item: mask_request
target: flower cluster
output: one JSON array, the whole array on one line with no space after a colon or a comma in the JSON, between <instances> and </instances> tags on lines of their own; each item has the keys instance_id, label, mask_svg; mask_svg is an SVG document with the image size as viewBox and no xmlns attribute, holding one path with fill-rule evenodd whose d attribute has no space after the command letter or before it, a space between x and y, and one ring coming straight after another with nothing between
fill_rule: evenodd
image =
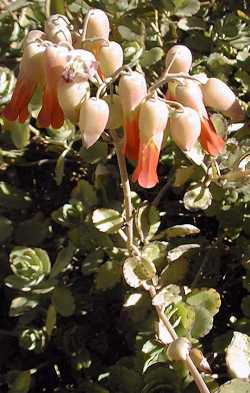
<instances>
[{"instance_id":1,"label":"flower cluster","mask_svg":"<svg viewBox=\"0 0 250 393\"><path fill-rule=\"evenodd\" d=\"M198 139L207 154L216 156L222 152L225 142L217 133L209 117L206 106L218 111L238 122L243 116L240 106L234 94L228 86L218 79L189 75L192 64L192 55L189 49L182 45L175 45L167 53L163 82L168 83L168 88L165 98L160 97L152 87L148 90L144 74L129 67L123 67L123 50L117 42L109 41L110 27L109 21L105 13L98 9L92 9L87 13L81 34L73 31L67 18L61 15L53 15L46 22L44 32L36 30L30 32L24 43L24 49L16 85L10 102L3 111L3 116L11 121L25 122L29 116L28 105L37 87L43 90L42 106L38 116L39 125L45 128L50 126L60 128L66 118L80 127L83 144L88 148L96 142L106 128L114 129L123 126L124 132L124 153L127 158L135 161L136 165L132 179L145 188L153 187L158 183L157 168L164 134L170 132L172 138L179 148L185 151L191 150ZM119 76L118 89L107 96L107 86L114 84ZM99 86L96 96L90 97L90 83Z\"/></svg>"}]
</instances>

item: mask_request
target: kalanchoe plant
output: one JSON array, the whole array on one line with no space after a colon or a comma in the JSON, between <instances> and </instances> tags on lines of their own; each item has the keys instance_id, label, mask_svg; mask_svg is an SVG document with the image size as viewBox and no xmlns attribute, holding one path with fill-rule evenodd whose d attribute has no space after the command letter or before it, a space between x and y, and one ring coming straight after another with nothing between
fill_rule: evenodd
<instances>
[{"instance_id":1,"label":"kalanchoe plant","mask_svg":"<svg viewBox=\"0 0 250 393\"><path fill-rule=\"evenodd\" d=\"M9 156L4 149L0 151L0 159L7 157L7 165L14 162L16 166L37 166L43 175L45 166L55 166L57 188L48 174L41 189L39 181L33 181L39 193L23 193L2 181L0 189L0 230L6 234L0 238L7 245L0 257L8 261L13 274L5 276L5 284L17 295L10 303L9 317L18 317L18 321L11 334L19 338L19 345L26 358L30 350L34 358L26 368L13 354L15 371L7 377L11 393L27 393L43 368L53 370L53 391L61 388L72 391L114 393L148 393L164 390L207 393L215 391L217 366L213 367L213 361L221 354L220 343L214 343L213 354L203 354L202 339L211 332L221 306L221 296L215 288L214 276L219 275L224 240L229 245L238 235L237 230L231 234L226 215L238 202L242 209L236 220L248 234L246 200L238 200L238 193L232 195L230 187L225 193L225 182L249 177L249 160L248 143L243 158L238 150L237 136L227 141L227 121L244 122L245 114L235 93L224 80L201 74L205 67L189 41L180 39L184 44L175 45L174 30L190 30L197 19L187 19L198 12L203 3L196 0L185 5L150 2L140 18L140 34L131 17L135 11L131 2L97 2L109 12L94 8L73 16L78 5L71 2L66 6L69 19L60 13L49 15L44 24L44 31L32 30L26 35L17 81L12 96L2 112L3 126L23 131L32 117L31 129L34 145L40 142L47 157L31 163L24 149ZM248 378L249 337L234 332L234 337L221 338L229 345L226 360L229 373L237 378ZM220 216L223 235L215 235L211 242L200 210ZM245 345L239 351L244 363L244 374L239 371L235 362L234 351L240 339ZM21 217L36 208L49 212L48 220L38 213L28 220ZM240 304L247 319L249 299L247 295ZM243 324L234 325L236 316L231 314L227 326L242 329ZM197 13L200 25L192 34L204 31L207 15L204 22ZM22 228L24 232L41 231L41 236L23 235ZM59 191L54 199L48 194L53 186ZM173 191L166 203L163 199L171 186ZM165 54L165 32L171 35L166 45L169 49ZM164 183L167 175L169 179L159 193L156 185ZM238 277L238 267L232 263L231 271ZM161 60L161 72L151 66ZM14 225L19 208L20 215L17 230ZM147 27L152 35L151 41L146 40ZM116 354L113 349L117 342L122 344ZM215 392L228 392L226 385ZM191 182L185 194L181 187ZM248 291L248 283L248 273L243 284ZM8 216L9 205L16 213ZM242 381L237 379L232 383L239 387ZM245 248L239 240L237 250ZM175 202L183 194L183 203ZM16 173L9 173L7 179L14 177ZM12 241L20 246L12 249ZM222 287L223 298L228 290ZM208 64L217 61L210 58ZM207 264L211 268L206 275ZM27 238L32 246L25 244ZM27 146L22 140L20 146Z\"/></svg>"}]
</instances>

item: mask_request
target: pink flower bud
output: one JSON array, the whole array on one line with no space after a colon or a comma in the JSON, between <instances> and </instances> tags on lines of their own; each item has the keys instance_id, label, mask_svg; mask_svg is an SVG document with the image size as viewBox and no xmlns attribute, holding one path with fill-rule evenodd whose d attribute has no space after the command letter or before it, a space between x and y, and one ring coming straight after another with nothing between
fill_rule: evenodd
<instances>
[{"instance_id":1,"label":"pink flower bud","mask_svg":"<svg viewBox=\"0 0 250 393\"><path fill-rule=\"evenodd\" d=\"M147 92L147 88L146 81L144 75L135 71L131 72L121 76L119 83L118 90L119 95L121 99L123 110L125 114L135 110L142 101L145 96Z\"/></svg>"},{"instance_id":2,"label":"pink flower bud","mask_svg":"<svg viewBox=\"0 0 250 393\"><path fill-rule=\"evenodd\" d=\"M170 73L177 73L181 72L188 73L190 70L192 63L192 54L188 47L187 47L183 45L174 45L167 53L165 63L165 68L169 70L167 71ZM167 68L170 67L169 69Z\"/></svg>"},{"instance_id":3,"label":"pink flower bud","mask_svg":"<svg viewBox=\"0 0 250 393\"><path fill-rule=\"evenodd\" d=\"M102 73L105 78L112 76L116 70L123 66L123 52L122 48L118 43L114 41L110 41L108 46L104 46L100 48L98 55L98 59L100 63L100 69Z\"/></svg>"},{"instance_id":4,"label":"pink flower bud","mask_svg":"<svg viewBox=\"0 0 250 393\"><path fill-rule=\"evenodd\" d=\"M79 119L80 109L81 104L88 95L90 90L88 81L74 81L76 80L71 81L67 80L62 76L58 84L58 100L64 114L64 117L70 120L74 124L78 123Z\"/></svg>"},{"instance_id":5,"label":"pink flower bud","mask_svg":"<svg viewBox=\"0 0 250 393\"><path fill-rule=\"evenodd\" d=\"M216 78L209 78L206 84L201 86L202 91L205 105L217 111L221 112L225 115L229 117L234 121L240 121L244 120L244 113L241 108L237 100L235 95L231 89L222 81Z\"/></svg>"},{"instance_id":6,"label":"pink flower bud","mask_svg":"<svg viewBox=\"0 0 250 393\"><path fill-rule=\"evenodd\" d=\"M110 26L108 18L106 14L102 10L98 9L91 9L87 15L84 17L88 19L86 35L86 39L91 38L103 38L104 40L108 40L109 36Z\"/></svg>"},{"instance_id":7,"label":"pink flower bud","mask_svg":"<svg viewBox=\"0 0 250 393\"><path fill-rule=\"evenodd\" d=\"M105 129L108 121L109 115L109 107L107 103L103 100L92 97L83 102L81 106L80 113L79 127L81 132L83 145L87 148L91 147L99 138Z\"/></svg>"},{"instance_id":8,"label":"pink flower bud","mask_svg":"<svg viewBox=\"0 0 250 393\"><path fill-rule=\"evenodd\" d=\"M199 115L196 111L188 107L184 107L184 112L175 112L170 119L170 130L172 138L176 144L181 150L186 151L191 150L198 139L200 135L201 131L201 124Z\"/></svg>"}]
</instances>

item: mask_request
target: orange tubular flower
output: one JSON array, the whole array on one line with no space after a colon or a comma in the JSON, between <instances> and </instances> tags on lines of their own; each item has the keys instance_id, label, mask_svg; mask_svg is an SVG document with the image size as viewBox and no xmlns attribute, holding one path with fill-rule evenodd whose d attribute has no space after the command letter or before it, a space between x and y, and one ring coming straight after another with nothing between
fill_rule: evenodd
<instances>
[{"instance_id":1,"label":"orange tubular flower","mask_svg":"<svg viewBox=\"0 0 250 393\"><path fill-rule=\"evenodd\" d=\"M4 117L10 121L15 121L18 117L20 122L25 122L29 116L28 105L38 84L44 84L43 55L46 48L43 41L46 37L44 33L38 30L34 30L29 33L24 43L24 50L22 59L20 64L19 73L14 91L11 100L2 113Z\"/></svg>"},{"instance_id":2,"label":"orange tubular flower","mask_svg":"<svg viewBox=\"0 0 250 393\"><path fill-rule=\"evenodd\" d=\"M51 45L46 50L44 54L44 69L46 80L46 84L43 96L42 108L38 116L38 119L40 126L46 128L50 126L50 124L55 128L59 128L63 125L64 121L64 115L62 109L59 104L57 94L57 90L59 81L63 71L67 63L67 56L69 51L66 47L60 46L56 47Z\"/></svg>"},{"instance_id":3,"label":"orange tubular flower","mask_svg":"<svg viewBox=\"0 0 250 393\"><path fill-rule=\"evenodd\" d=\"M138 72L133 71L133 72L124 75L120 78L118 90L121 101L122 108L123 112L123 126L125 133L124 153L128 159L134 160L138 160L139 146L139 131L138 120L139 114L138 112L140 103L141 103L147 92L147 88L145 79L143 75Z\"/></svg>"},{"instance_id":4,"label":"orange tubular flower","mask_svg":"<svg viewBox=\"0 0 250 393\"><path fill-rule=\"evenodd\" d=\"M157 168L165 127L166 128L168 120L168 106L161 100L157 98L155 99L149 99L142 103L140 107L139 116L140 143L139 150L139 157L137 165L132 178L134 182L137 181L143 188L152 188L158 183Z\"/></svg>"},{"instance_id":5,"label":"orange tubular flower","mask_svg":"<svg viewBox=\"0 0 250 393\"><path fill-rule=\"evenodd\" d=\"M224 140L217 134L215 129L211 121L204 105L203 100L202 92L200 88L195 82L186 80L182 85L180 84L176 86L175 91L175 97L178 102L197 111L200 117L201 123L201 127L200 142L205 151L211 155L216 156L221 153L224 147Z\"/></svg>"}]
</instances>

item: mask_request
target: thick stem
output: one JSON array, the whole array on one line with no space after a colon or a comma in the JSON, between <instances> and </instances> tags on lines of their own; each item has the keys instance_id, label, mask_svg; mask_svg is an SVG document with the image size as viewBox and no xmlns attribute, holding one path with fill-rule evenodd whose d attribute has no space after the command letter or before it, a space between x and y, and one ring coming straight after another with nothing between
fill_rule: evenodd
<instances>
[{"instance_id":1,"label":"thick stem","mask_svg":"<svg viewBox=\"0 0 250 393\"><path fill-rule=\"evenodd\" d=\"M208 388L207 387L198 370L194 364L190 356L187 356L186 362L185 362L187 367L195 382L200 393L210 393ZM161 306L155 306L155 308L157 312L159 318L162 322L171 336L173 340L176 340L178 337L175 331L170 322L166 316ZM152 298L156 295L156 291L154 287L150 286L148 290Z\"/></svg>"},{"instance_id":2,"label":"thick stem","mask_svg":"<svg viewBox=\"0 0 250 393\"><path fill-rule=\"evenodd\" d=\"M127 242L128 250L131 252L133 249L133 208L131 200L131 193L129 180L126 165L125 157L122 151L121 146L121 140L117 134L116 130L109 130L112 137L116 152L119 167L124 198L124 204L126 220L126 226Z\"/></svg>"}]
</instances>

